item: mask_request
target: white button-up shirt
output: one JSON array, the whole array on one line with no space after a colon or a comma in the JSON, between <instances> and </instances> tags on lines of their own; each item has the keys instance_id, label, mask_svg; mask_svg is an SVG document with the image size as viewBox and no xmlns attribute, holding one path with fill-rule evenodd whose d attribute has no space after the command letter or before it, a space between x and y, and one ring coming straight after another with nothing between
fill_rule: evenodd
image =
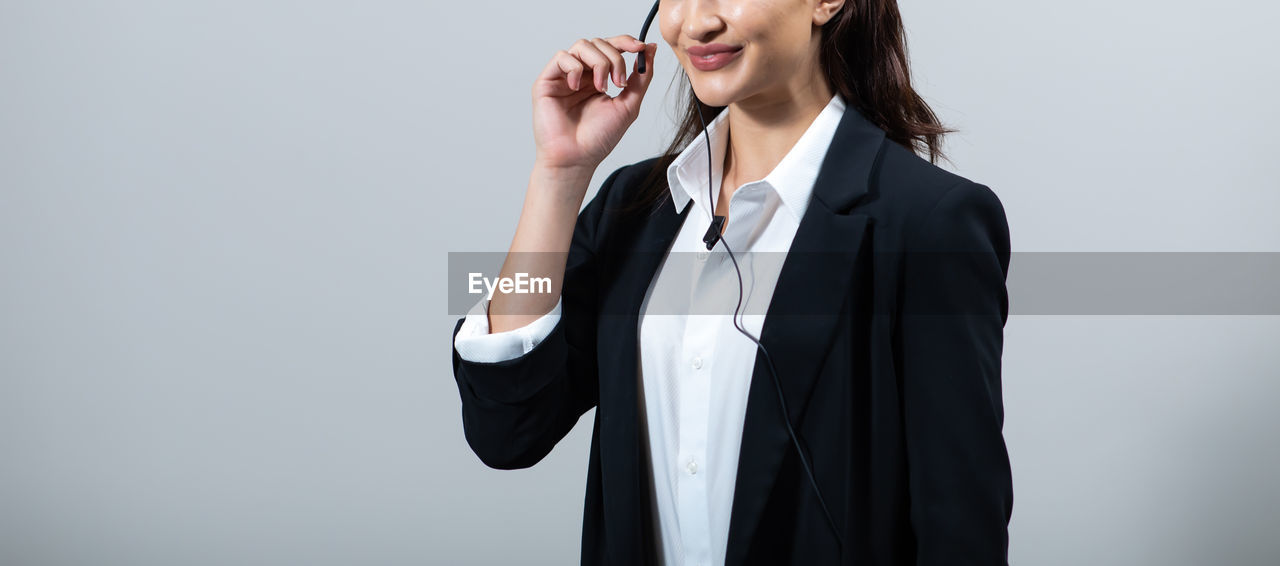
<instances>
[{"instance_id":1,"label":"white button-up shirt","mask_svg":"<svg viewBox=\"0 0 1280 566\"><path fill-rule=\"evenodd\" d=\"M702 241L715 206L709 201L706 144L701 135L674 160L668 170L668 181L677 212L692 204L697 207L686 218L641 304L638 337L644 437L650 453L660 554L667 565L724 564L744 416L757 352L755 344L734 328L731 316L738 301L738 278L733 265L720 243L709 253ZM811 198L813 185L846 105L837 93L772 172L763 179L741 185L730 196L728 222L723 238L732 250L742 272L743 296L739 323L758 339L783 260ZM561 304L526 327L489 335L485 299L468 314L454 344L462 359L481 362L502 361L524 355L548 335L560 317ZM727 141L728 107L708 125L713 160L713 191L718 193Z\"/></svg>"}]
</instances>

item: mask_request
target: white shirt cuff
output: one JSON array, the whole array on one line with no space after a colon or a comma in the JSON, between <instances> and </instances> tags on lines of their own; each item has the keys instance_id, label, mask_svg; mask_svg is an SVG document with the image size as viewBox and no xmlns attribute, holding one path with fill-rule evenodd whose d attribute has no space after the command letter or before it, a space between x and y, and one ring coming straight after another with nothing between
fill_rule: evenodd
<instances>
[{"instance_id":1,"label":"white shirt cuff","mask_svg":"<svg viewBox=\"0 0 1280 566\"><path fill-rule=\"evenodd\" d=\"M454 347L462 359L470 362L493 363L515 359L529 352L551 333L561 316L561 300L559 299L551 311L525 326L503 332L491 333L487 319L489 299L482 299L468 313L455 338Z\"/></svg>"}]
</instances>

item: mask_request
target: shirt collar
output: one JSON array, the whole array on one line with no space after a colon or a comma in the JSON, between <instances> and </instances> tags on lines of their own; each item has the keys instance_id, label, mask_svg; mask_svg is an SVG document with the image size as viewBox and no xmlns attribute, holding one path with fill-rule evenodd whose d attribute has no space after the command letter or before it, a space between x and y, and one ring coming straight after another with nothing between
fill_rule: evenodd
<instances>
[{"instance_id":1,"label":"shirt collar","mask_svg":"<svg viewBox=\"0 0 1280 566\"><path fill-rule=\"evenodd\" d=\"M829 146L846 107L843 98L837 93L773 170L762 181L777 193L784 207L799 222L805 211L812 194L813 187ZM692 199L711 217L711 207L708 201L706 139L700 132L698 137L684 149L668 167L667 174L670 191L677 210L682 212ZM731 108L726 108L707 125L707 134L711 137L713 187L720 187L726 144L727 116Z\"/></svg>"}]
</instances>

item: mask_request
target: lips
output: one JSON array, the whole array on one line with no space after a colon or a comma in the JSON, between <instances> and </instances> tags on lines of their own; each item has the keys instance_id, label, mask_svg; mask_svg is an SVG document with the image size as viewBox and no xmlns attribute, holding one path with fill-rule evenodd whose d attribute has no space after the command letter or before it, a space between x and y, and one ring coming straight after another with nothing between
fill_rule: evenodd
<instances>
[{"instance_id":1,"label":"lips","mask_svg":"<svg viewBox=\"0 0 1280 566\"><path fill-rule=\"evenodd\" d=\"M723 67L736 59L743 47L716 43L706 45L692 46L687 50L690 56L691 63L701 71L712 71Z\"/></svg>"},{"instance_id":2,"label":"lips","mask_svg":"<svg viewBox=\"0 0 1280 566\"><path fill-rule=\"evenodd\" d=\"M717 54L723 52L731 52L741 49L741 46L737 46L717 43L705 45L697 45L689 47L688 51L691 56L698 57Z\"/></svg>"}]
</instances>

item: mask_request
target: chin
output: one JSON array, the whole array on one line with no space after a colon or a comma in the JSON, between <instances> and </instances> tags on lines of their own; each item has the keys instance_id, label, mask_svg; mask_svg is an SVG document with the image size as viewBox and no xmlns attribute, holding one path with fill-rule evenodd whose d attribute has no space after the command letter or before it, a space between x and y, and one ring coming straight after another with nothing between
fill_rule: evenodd
<instances>
[{"instance_id":1,"label":"chin","mask_svg":"<svg viewBox=\"0 0 1280 566\"><path fill-rule=\"evenodd\" d=\"M720 107L727 106L734 101L730 97L716 96L707 96L699 95L698 98L700 100L705 104L712 107Z\"/></svg>"},{"instance_id":2,"label":"chin","mask_svg":"<svg viewBox=\"0 0 1280 566\"><path fill-rule=\"evenodd\" d=\"M738 99L736 89L729 86L720 84L726 81L711 81L701 78L693 77L692 83L694 92L698 99L709 106L718 107L727 106Z\"/></svg>"}]
</instances>

